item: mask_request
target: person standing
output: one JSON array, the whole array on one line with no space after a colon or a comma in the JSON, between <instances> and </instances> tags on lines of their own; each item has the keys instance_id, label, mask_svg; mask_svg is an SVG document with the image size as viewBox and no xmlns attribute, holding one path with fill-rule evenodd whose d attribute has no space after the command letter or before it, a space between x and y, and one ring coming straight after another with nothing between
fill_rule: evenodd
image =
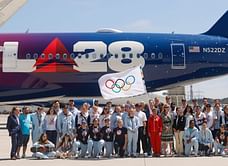
<instances>
[{"instance_id":1,"label":"person standing","mask_svg":"<svg viewBox=\"0 0 228 166\"><path fill-rule=\"evenodd\" d=\"M194 116L192 107L187 105L184 111L184 115L186 118L186 123L185 128L188 128L190 123L189 124L190 120L194 120Z\"/></svg>"},{"instance_id":2,"label":"person standing","mask_svg":"<svg viewBox=\"0 0 228 166\"><path fill-rule=\"evenodd\" d=\"M135 114L137 118L138 116L139 122L138 134L137 149L137 154L140 154L140 142L142 143L142 147L145 158L148 154L147 153L147 146L146 148L147 143L145 138L143 137L146 137L145 131L146 131L147 118L145 112L144 113L141 109L141 105L140 104L136 104L136 112Z\"/></svg>"},{"instance_id":3,"label":"person standing","mask_svg":"<svg viewBox=\"0 0 228 166\"><path fill-rule=\"evenodd\" d=\"M225 116L224 115L224 111L223 113L221 106L220 108L220 103L216 103L213 110L214 124L214 129L212 135L213 133L213 137L214 139L217 133L220 129L220 125L221 125L220 121L221 117Z\"/></svg>"},{"instance_id":4,"label":"person standing","mask_svg":"<svg viewBox=\"0 0 228 166\"><path fill-rule=\"evenodd\" d=\"M169 154L172 155L173 141L173 132L172 127L173 123L173 119L170 114L169 112L170 108L166 103L164 106L164 113L163 111L161 116L162 120L162 134L161 138L162 142L162 151L165 156L167 155L168 147L169 144Z\"/></svg>"},{"instance_id":5,"label":"person standing","mask_svg":"<svg viewBox=\"0 0 228 166\"><path fill-rule=\"evenodd\" d=\"M100 128L104 127L105 125L105 119L109 118L110 120L111 117L108 107L104 107L102 112L100 116L99 117L99 122Z\"/></svg>"},{"instance_id":6,"label":"person standing","mask_svg":"<svg viewBox=\"0 0 228 166\"><path fill-rule=\"evenodd\" d=\"M148 132L151 143L151 145L153 149L154 157L160 157L161 151L161 141L162 125L162 121L160 117L157 113L157 109L156 108L152 108L152 114L149 118L148 123Z\"/></svg>"},{"instance_id":7,"label":"person standing","mask_svg":"<svg viewBox=\"0 0 228 166\"><path fill-rule=\"evenodd\" d=\"M123 114L121 111L121 107L120 105L116 105L113 113L110 118L112 119L110 119L111 121L111 128L113 129L117 127L117 123L118 119L121 119L122 118L122 114ZM122 106L124 108L125 110L125 106Z\"/></svg>"},{"instance_id":8,"label":"person standing","mask_svg":"<svg viewBox=\"0 0 228 166\"><path fill-rule=\"evenodd\" d=\"M26 156L27 145L29 141L30 135L31 118L31 115L29 114L30 110L28 107L24 107L22 110L22 114L20 114L19 119L21 127L22 134L21 137L19 150L20 152L20 147L23 146L23 150L21 151L23 151L22 158L25 158Z\"/></svg>"},{"instance_id":9,"label":"person standing","mask_svg":"<svg viewBox=\"0 0 228 166\"><path fill-rule=\"evenodd\" d=\"M74 100L70 99L72 100L69 100L68 105L69 103L68 107L68 111L72 113L73 115L74 120L75 119L79 112L79 111L75 106Z\"/></svg>"},{"instance_id":10,"label":"person standing","mask_svg":"<svg viewBox=\"0 0 228 166\"><path fill-rule=\"evenodd\" d=\"M21 129L19 119L20 109L17 107L13 107L11 112L9 116L8 115L7 123L7 127L9 134L10 137L11 135L11 151L10 156L12 160L16 160L19 156L17 156L17 155L19 151L18 152L19 148L18 150L19 145L19 141L21 134Z\"/></svg>"},{"instance_id":11,"label":"person standing","mask_svg":"<svg viewBox=\"0 0 228 166\"><path fill-rule=\"evenodd\" d=\"M88 111L89 105L88 103L83 103L82 107L81 105L80 114L79 112L75 119L75 127L76 129L80 127L82 123L82 121L86 121L88 126L90 126L90 116Z\"/></svg>"},{"instance_id":12,"label":"person standing","mask_svg":"<svg viewBox=\"0 0 228 166\"><path fill-rule=\"evenodd\" d=\"M139 121L138 117L135 116L135 109L132 105L129 111L129 113L125 120L125 127L127 128L128 132L128 154L129 158L130 156L137 157L136 155L137 147L138 135Z\"/></svg>"},{"instance_id":13,"label":"person standing","mask_svg":"<svg viewBox=\"0 0 228 166\"><path fill-rule=\"evenodd\" d=\"M75 123L73 116L73 115L70 111L69 113L68 107L69 106L65 105L62 112L58 115L57 120L57 132L59 136L60 139L63 135L68 134L71 136L73 136L73 134Z\"/></svg>"},{"instance_id":14,"label":"person standing","mask_svg":"<svg viewBox=\"0 0 228 166\"><path fill-rule=\"evenodd\" d=\"M201 130L203 122L206 120L206 116L205 113L203 113L200 106L196 106L195 109L195 117L194 115L195 123L197 124L195 124L199 131L200 130Z\"/></svg>"},{"instance_id":15,"label":"person standing","mask_svg":"<svg viewBox=\"0 0 228 166\"><path fill-rule=\"evenodd\" d=\"M195 152L195 156L198 156L198 146L199 148L198 139L198 130L195 126L194 120L190 120L189 125L189 127L185 129L184 134L185 151L185 154L188 158L191 153L191 148L194 147Z\"/></svg>"},{"instance_id":16,"label":"person standing","mask_svg":"<svg viewBox=\"0 0 228 166\"><path fill-rule=\"evenodd\" d=\"M36 112L31 115L32 127L32 142L35 143L38 141L42 133L44 133L44 121L46 114L44 111L45 110L41 107L38 107Z\"/></svg>"},{"instance_id":17,"label":"person standing","mask_svg":"<svg viewBox=\"0 0 228 166\"><path fill-rule=\"evenodd\" d=\"M180 107L177 107L176 110L177 115L175 119L174 118L173 127L175 138L176 152L178 156L183 155L183 137L186 121L186 119L184 115L182 109L181 111Z\"/></svg>"},{"instance_id":18,"label":"person standing","mask_svg":"<svg viewBox=\"0 0 228 166\"><path fill-rule=\"evenodd\" d=\"M57 137L57 114L53 107L51 107L48 111L46 116L45 119L44 126L44 130L46 133L49 141L50 141L55 145L56 145Z\"/></svg>"},{"instance_id":19,"label":"person standing","mask_svg":"<svg viewBox=\"0 0 228 166\"><path fill-rule=\"evenodd\" d=\"M225 125L225 129L228 130L228 105L225 105L223 109L224 109L224 113L222 117L220 119L220 123Z\"/></svg>"}]
</instances>

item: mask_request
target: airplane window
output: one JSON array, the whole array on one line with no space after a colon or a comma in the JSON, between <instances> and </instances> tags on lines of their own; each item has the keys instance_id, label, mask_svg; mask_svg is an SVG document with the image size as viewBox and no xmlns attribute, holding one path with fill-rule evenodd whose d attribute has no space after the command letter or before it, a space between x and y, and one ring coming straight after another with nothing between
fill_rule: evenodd
<instances>
[{"instance_id":1,"label":"airplane window","mask_svg":"<svg viewBox=\"0 0 228 166\"><path fill-rule=\"evenodd\" d=\"M100 58L103 59L104 57L104 55L102 54L100 54Z\"/></svg>"},{"instance_id":2,"label":"airplane window","mask_svg":"<svg viewBox=\"0 0 228 166\"><path fill-rule=\"evenodd\" d=\"M156 57L155 53L151 53L151 59L155 59Z\"/></svg>"},{"instance_id":3,"label":"airplane window","mask_svg":"<svg viewBox=\"0 0 228 166\"><path fill-rule=\"evenodd\" d=\"M53 59L53 55L51 54L49 54L48 57L48 59Z\"/></svg>"},{"instance_id":4,"label":"airplane window","mask_svg":"<svg viewBox=\"0 0 228 166\"><path fill-rule=\"evenodd\" d=\"M115 54L115 58L118 58L118 54Z\"/></svg>"},{"instance_id":5,"label":"airplane window","mask_svg":"<svg viewBox=\"0 0 228 166\"><path fill-rule=\"evenodd\" d=\"M60 59L60 54L58 52L56 55L56 59Z\"/></svg>"},{"instance_id":6,"label":"airplane window","mask_svg":"<svg viewBox=\"0 0 228 166\"><path fill-rule=\"evenodd\" d=\"M80 57L82 57L80 53L76 56L80 59L82 58Z\"/></svg>"},{"instance_id":7,"label":"airplane window","mask_svg":"<svg viewBox=\"0 0 228 166\"><path fill-rule=\"evenodd\" d=\"M63 59L67 59L67 54L65 52L63 55Z\"/></svg>"},{"instance_id":8,"label":"airplane window","mask_svg":"<svg viewBox=\"0 0 228 166\"><path fill-rule=\"evenodd\" d=\"M143 56L145 59L148 59L148 53L144 53Z\"/></svg>"},{"instance_id":9,"label":"airplane window","mask_svg":"<svg viewBox=\"0 0 228 166\"><path fill-rule=\"evenodd\" d=\"M36 52L33 56L33 59L38 59L38 54Z\"/></svg>"},{"instance_id":10,"label":"airplane window","mask_svg":"<svg viewBox=\"0 0 228 166\"><path fill-rule=\"evenodd\" d=\"M139 54L137 54L137 58L140 58L142 56Z\"/></svg>"},{"instance_id":11,"label":"airplane window","mask_svg":"<svg viewBox=\"0 0 228 166\"><path fill-rule=\"evenodd\" d=\"M45 59L45 54L43 52L41 55L42 60L43 59Z\"/></svg>"},{"instance_id":12,"label":"airplane window","mask_svg":"<svg viewBox=\"0 0 228 166\"><path fill-rule=\"evenodd\" d=\"M76 57L74 53L71 53L70 56L71 59L75 59L75 57Z\"/></svg>"},{"instance_id":13,"label":"airplane window","mask_svg":"<svg viewBox=\"0 0 228 166\"><path fill-rule=\"evenodd\" d=\"M92 54L92 58L95 59L96 59L96 54Z\"/></svg>"},{"instance_id":14,"label":"airplane window","mask_svg":"<svg viewBox=\"0 0 228 166\"><path fill-rule=\"evenodd\" d=\"M126 54L122 54L122 57L123 59L126 58Z\"/></svg>"},{"instance_id":15,"label":"airplane window","mask_svg":"<svg viewBox=\"0 0 228 166\"><path fill-rule=\"evenodd\" d=\"M26 59L30 59L31 58L31 54L29 53L27 54L26 55Z\"/></svg>"},{"instance_id":16,"label":"airplane window","mask_svg":"<svg viewBox=\"0 0 228 166\"><path fill-rule=\"evenodd\" d=\"M133 58L133 54L131 52L129 55L129 58L133 59L131 58Z\"/></svg>"},{"instance_id":17,"label":"airplane window","mask_svg":"<svg viewBox=\"0 0 228 166\"><path fill-rule=\"evenodd\" d=\"M86 54L85 58L86 57L87 60L89 58L89 54Z\"/></svg>"},{"instance_id":18,"label":"airplane window","mask_svg":"<svg viewBox=\"0 0 228 166\"><path fill-rule=\"evenodd\" d=\"M158 55L158 58L161 59L163 58L163 53L160 52Z\"/></svg>"}]
</instances>

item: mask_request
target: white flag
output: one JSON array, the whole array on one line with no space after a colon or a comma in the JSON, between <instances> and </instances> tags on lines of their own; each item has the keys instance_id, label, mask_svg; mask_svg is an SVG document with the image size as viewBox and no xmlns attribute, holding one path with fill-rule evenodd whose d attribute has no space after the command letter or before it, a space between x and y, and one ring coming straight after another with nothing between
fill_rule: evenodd
<instances>
[{"instance_id":1,"label":"white flag","mask_svg":"<svg viewBox=\"0 0 228 166\"><path fill-rule=\"evenodd\" d=\"M135 96L140 95L146 93L146 89L145 84L143 78L143 73L139 65L138 67L132 68L122 72L110 74L102 75L104 76L100 77L98 81L101 93L104 99L111 99L118 98Z\"/></svg>"}]
</instances>

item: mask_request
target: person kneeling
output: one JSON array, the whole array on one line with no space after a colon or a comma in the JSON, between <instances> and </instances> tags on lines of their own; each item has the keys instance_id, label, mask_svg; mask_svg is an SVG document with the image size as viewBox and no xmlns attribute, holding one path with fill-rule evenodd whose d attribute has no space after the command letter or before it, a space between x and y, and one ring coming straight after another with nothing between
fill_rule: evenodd
<instances>
[{"instance_id":1,"label":"person kneeling","mask_svg":"<svg viewBox=\"0 0 228 166\"><path fill-rule=\"evenodd\" d=\"M202 125L202 128L199 133L199 150L201 155L203 155L203 151L205 154L205 155L210 156L211 150L212 152L213 137L211 132L210 129L207 128L207 123L205 120Z\"/></svg>"},{"instance_id":2,"label":"person kneeling","mask_svg":"<svg viewBox=\"0 0 228 166\"><path fill-rule=\"evenodd\" d=\"M32 156L38 159L45 159L54 158L56 155L55 149L55 145L50 141L47 138L47 137L46 133L42 133L44 134L41 134L40 139L39 138L38 142L34 143L33 148L32 146L31 151L33 154Z\"/></svg>"},{"instance_id":3,"label":"person kneeling","mask_svg":"<svg viewBox=\"0 0 228 166\"><path fill-rule=\"evenodd\" d=\"M64 159L72 157L74 155L73 146L73 142L69 134L65 134L62 138L57 147L56 155L58 159L59 158Z\"/></svg>"}]
</instances>

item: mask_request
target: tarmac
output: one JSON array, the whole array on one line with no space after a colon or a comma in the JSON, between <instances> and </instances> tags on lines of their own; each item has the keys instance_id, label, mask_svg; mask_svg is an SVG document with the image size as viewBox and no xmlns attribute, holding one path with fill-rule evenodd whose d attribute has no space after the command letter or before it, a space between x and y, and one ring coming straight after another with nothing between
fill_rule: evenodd
<instances>
[{"instance_id":1,"label":"tarmac","mask_svg":"<svg viewBox=\"0 0 228 166\"><path fill-rule=\"evenodd\" d=\"M64 166L62 165L69 166L97 166L168 166L172 165L179 166L177 165L188 166L196 165L209 166L216 166L214 165L223 166L228 166L228 157L222 157L218 156L214 157L187 157L189 158L183 157L170 157L164 158L166 157L156 158L123 158L121 159L117 158L105 159L107 158L95 159L69 159L61 160L63 159L41 160L37 160L30 157L31 155L28 148L27 158L18 160L9 160L10 146L10 138L6 129L0 129L0 166L27 166L25 165L34 166ZM6 123L6 115L0 115L0 124ZM31 145L31 140L29 143L29 148Z\"/></svg>"}]
</instances>

